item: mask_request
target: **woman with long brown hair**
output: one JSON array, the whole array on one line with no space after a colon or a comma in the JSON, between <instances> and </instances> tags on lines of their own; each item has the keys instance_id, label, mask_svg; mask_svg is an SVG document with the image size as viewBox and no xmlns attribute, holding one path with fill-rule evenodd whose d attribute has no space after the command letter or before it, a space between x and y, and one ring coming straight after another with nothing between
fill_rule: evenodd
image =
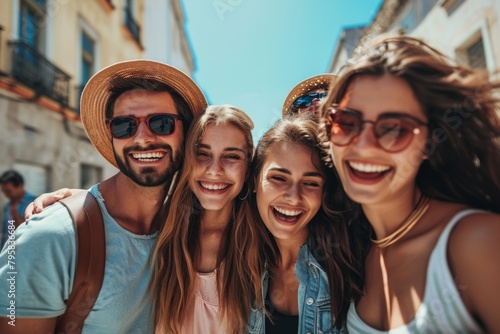
<instances>
[{"instance_id":1,"label":"woman with long brown hair","mask_svg":"<svg viewBox=\"0 0 500 334\"><path fill-rule=\"evenodd\" d=\"M262 298L265 302L265 307L254 307L249 322L248 333L335 333L345 332L345 320L350 300L357 298L361 293L363 248L359 244L363 240L358 236L361 232L359 224L353 224L343 213L351 210L333 169L327 167L322 160L324 151L318 136L318 125L313 112L302 115L289 117L279 121L261 137L252 164L252 187L254 191L250 196L250 207L255 208L251 213L252 223L262 231L261 258L266 260L262 276Z\"/></svg>"},{"instance_id":2,"label":"woman with long brown hair","mask_svg":"<svg viewBox=\"0 0 500 334\"><path fill-rule=\"evenodd\" d=\"M253 225L248 224L244 212L248 211L246 199L250 190L245 183L248 179L253 147L251 132L254 123L243 111L233 106L209 106L205 112L196 116L192 122L186 140L184 165L171 201L167 219L159 235L153 258L154 268L152 276L152 296L155 308L156 333L242 333L245 327L253 300L260 304L260 278L258 270L262 265L251 261L259 261L257 233Z\"/></svg>"},{"instance_id":3,"label":"woman with long brown hair","mask_svg":"<svg viewBox=\"0 0 500 334\"><path fill-rule=\"evenodd\" d=\"M325 140L330 146L332 159L343 186L349 197L360 205L357 216L358 224L370 224L372 243L365 260L365 281L362 296L350 305L347 322L349 331L359 333L390 333L478 332L500 332L500 289L500 215L500 137L499 102L494 93L500 86L487 80L485 75L453 63L441 53L419 40L411 37L393 37L377 41L351 60L330 91L322 109L325 125Z\"/></svg>"}]
</instances>

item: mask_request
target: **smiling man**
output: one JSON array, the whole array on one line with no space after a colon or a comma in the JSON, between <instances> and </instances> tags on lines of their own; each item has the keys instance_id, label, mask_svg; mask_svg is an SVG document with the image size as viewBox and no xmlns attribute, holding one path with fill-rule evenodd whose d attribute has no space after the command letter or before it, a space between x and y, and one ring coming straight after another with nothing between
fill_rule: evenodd
<instances>
[{"instance_id":1,"label":"smiling man","mask_svg":"<svg viewBox=\"0 0 500 334\"><path fill-rule=\"evenodd\" d=\"M104 220L106 240L106 256L104 280L98 297L84 324L82 333L153 333L148 286L150 271L150 255L159 227L154 218L163 203L174 175L182 164L184 137L194 114L206 109L206 100L200 89L187 75L169 65L145 60L134 60L111 65L92 77L83 91L81 102L81 118L89 139L101 155L120 170L116 175L92 187L90 191L99 204ZM16 266L15 327L9 318L0 318L0 333L54 333L58 316L66 311L65 302L71 292L75 273L77 249L73 222L66 208L60 204L55 204L21 225L16 232ZM6 297L12 284L5 279L9 271L7 246L0 255L0 309L7 310L11 301Z\"/></svg>"}]
</instances>

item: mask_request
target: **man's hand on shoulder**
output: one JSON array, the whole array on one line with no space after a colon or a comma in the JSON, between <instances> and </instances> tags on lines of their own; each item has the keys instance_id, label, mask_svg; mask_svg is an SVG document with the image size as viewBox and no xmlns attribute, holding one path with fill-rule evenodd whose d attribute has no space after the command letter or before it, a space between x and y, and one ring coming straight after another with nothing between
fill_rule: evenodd
<instances>
[{"instance_id":1,"label":"man's hand on shoulder","mask_svg":"<svg viewBox=\"0 0 500 334\"><path fill-rule=\"evenodd\" d=\"M53 204L60 200L76 194L84 190L80 189L73 189L63 188L50 193L44 193L39 196L25 208L24 217L27 221L32 215L42 212L44 208Z\"/></svg>"}]
</instances>

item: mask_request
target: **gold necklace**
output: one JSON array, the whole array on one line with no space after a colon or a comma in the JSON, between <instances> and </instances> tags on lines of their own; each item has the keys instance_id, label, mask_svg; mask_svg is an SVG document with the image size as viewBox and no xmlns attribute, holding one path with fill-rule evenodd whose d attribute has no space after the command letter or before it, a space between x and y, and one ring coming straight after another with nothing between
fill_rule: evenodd
<instances>
[{"instance_id":1,"label":"gold necklace","mask_svg":"<svg viewBox=\"0 0 500 334\"><path fill-rule=\"evenodd\" d=\"M430 201L428 197L424 195L422 195L417 204L413 210L405 221L400 228L391 234L383 238L378 240L372 238L371 240L377 248L385 248L393 244L399 240L409 232L416 224L426 212L430 205Z\"/></svg>"}]
</instances>

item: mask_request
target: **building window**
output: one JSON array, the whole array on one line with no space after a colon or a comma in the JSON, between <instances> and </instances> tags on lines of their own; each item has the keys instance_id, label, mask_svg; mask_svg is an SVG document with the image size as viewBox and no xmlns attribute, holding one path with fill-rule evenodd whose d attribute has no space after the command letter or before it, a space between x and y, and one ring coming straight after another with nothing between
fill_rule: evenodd
<instances>
[{"instance_id":1,"label":"building window","mask_svg":"<svg viewBox=\"0 0 500 334\"><path fill-rule=\"evenodd\" d=\"M45 35L45 29L47 16L46 11L46 0L21 0L20 5L19 28L19 39L38 52L43 53L44 49Z\"/></svg>"},{"instance_id":2,"label":"building window","mask_svg":"<svg viewBox=\"0 0 500 334\"><path fill-rule=\"evenodd\" d=\"M79 105L81 94L85 85L90 78L94 74L95 68L95 42L86 32L82 30L81 35L81 71L80 75L81 79L79 86L77 88L77 101L76 106L79 111Z\"/></svg>"},{"instance_id":3,"label":"building window","mask_svg":"<svg viewBox=\"0 0 500 334\"><path fill-rule=\"evenodd\" d=\"M486 53L484 45L483 35L481 32L477 32L469 40L456 50L457 61L475 69L482 70L487 69Z\"/></svg>"},{"instance_id":4,"label":"building window","mask_svg":"<svg viewBox=\"0 0 500 334\"><path fill-rule=\"evenodd\" d=\"M466 52L467 62L469 66L475 69L486 69L486 60L484 46L482 37L474 43L465 50Z\"/></svg>"},{"instance_id":5,"label":"building window","mask_svg":"<svg viewBox=\"0 0 500 334\"><path fill-rule=\"evenodd\" d=\"M95 56L95 43L93 39L86 33L82 30L82 74L81 72L82 83L86 83L93 73L94 66L95 62L94 58Z\"/></svg>"},{"instance_id":6,"label":"building window","mask_svg":"<svg viewBox=\"0 0 500 334\"><path fill-rule=\"evenodd\" d=\"M46 58L45 54L46 28L49 16L47 14L47 0L19 0L19 6L18 31L18 40L14 40L9 42L11 49L11 76L23 84L34 90L35 98L45 95L65 106L68 104L69 88L69 84L70 76Z\"/></svg>"},{"instance_id":7,"label":"building window","mask_svg":"<svg viewBox=\"0 0 500 334\"><path fill-rule=\"evenodd\" d=\"M89 188L93 185L101 181L102 179L102 168L100 167L90 165L86 164L81 164L80 167L80 188L84 189L88 189Z\"/></svg>"},{"instance_id":8,"label":"building window","mask_svg":"<svg viewBox=\"0 0 500 334\"><path fill-rule=\"evenodd\" d=\"M124 16L125 14L125 25L132 35L136 42L140 45L141 45L140 38L140 27L136 20L135 8L135 1L133 0L126 0L125 11Z\"/></svg>"}]
</instances>

